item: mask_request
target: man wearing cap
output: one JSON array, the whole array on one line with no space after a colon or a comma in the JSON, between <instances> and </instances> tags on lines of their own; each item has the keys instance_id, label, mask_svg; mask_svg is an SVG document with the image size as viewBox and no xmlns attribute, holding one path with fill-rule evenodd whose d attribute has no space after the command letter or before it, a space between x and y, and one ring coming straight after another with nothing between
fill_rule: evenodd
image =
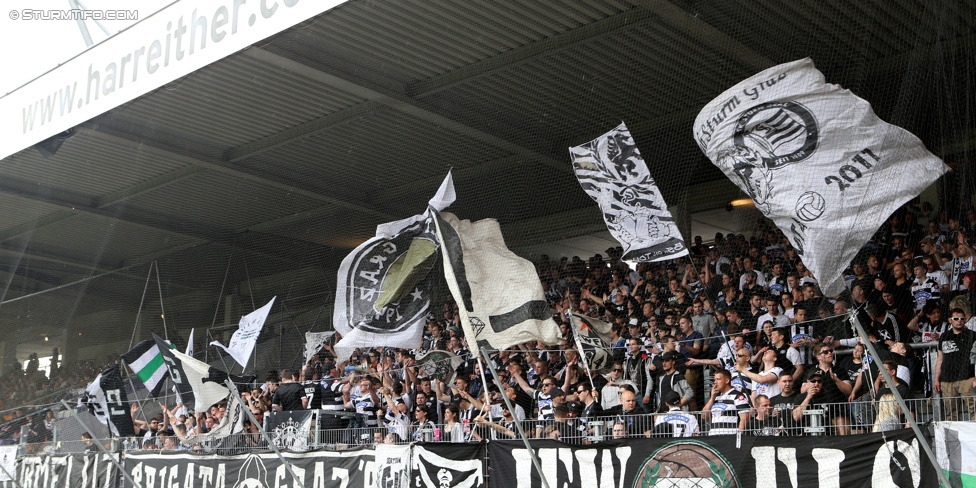
<instances>
[{"instance_id":1,"label":"man wearing cap","mask_svg":"<svg viewBox=\"0 0 976 488\"><path fill-rule=\"evenodd\" d=\"M680 394L675 391L670 391L663 400L667 410L664 415L658 415L655 424L654 432L655 436L664 436L667 431L671 437L691 437L699 433L699 425L697 419L692 415L685 413L681 406L683 399Z\"/></svg>"},{"instance_id":2,"label":"man wearing cap","mask_svg":"<svg viewBox=\"0 0 976 488\"><path fill-rule=\"evenodd\" d=\"M674 351L670 351L662 354L662 371L658 381L658 412L666 412L667 408L664 400L670 392L674 392L678 394L680 398L676 406L687 412L694 397L694 392L688 383L684 375L678 372L676 368L677 361L684 361L684 356Z\"/></svg>"},{"instance_id":3,"label":"man wearing cap","mask_svg":"<svg viewBox=\"0 0 976 488\"><path fill-rule=\"evenodd\" d=\"M828 344L818 343L813 349L817 362L816 367L812 369L801 389L801 393L807 393L812 387L816 392L812 399L812 403L821 405L827 411L824 426L834 425L836 435L845 435L849 434L850 414L846 403L853 389L852 383L846 371L842 368L833 368L834 355L832 347Z\"/></svg>"}]
</instances>

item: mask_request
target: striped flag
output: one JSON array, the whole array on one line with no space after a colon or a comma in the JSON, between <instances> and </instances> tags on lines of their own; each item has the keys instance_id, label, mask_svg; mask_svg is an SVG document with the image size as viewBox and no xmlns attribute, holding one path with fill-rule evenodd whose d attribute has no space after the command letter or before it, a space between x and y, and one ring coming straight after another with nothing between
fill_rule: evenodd
<instances>
[{"instance_id":1,"label":"striped flag","mask_svg":"<svg viewBox=\"0 0 976 488\"><path fill-rule=\"evenodd\" d=\"M167 374L167 370L164 365L163 357L155 341L153 340L144 340L138 344L131 350L121 356L125 362L151 393L151 396L156 397L162 388L165 378Z\"/></svg>"}]
</instances>

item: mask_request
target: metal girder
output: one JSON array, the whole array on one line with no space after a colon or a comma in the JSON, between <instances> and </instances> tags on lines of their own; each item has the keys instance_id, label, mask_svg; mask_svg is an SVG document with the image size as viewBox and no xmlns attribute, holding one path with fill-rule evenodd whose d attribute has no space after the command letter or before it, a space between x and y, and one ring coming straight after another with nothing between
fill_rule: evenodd
<instances>
[{"instance_id":1,"label":"metal girder","mask_svg":"<svg viewBox=\"0 0 976 488\"><path fill-rule=\"evenodd\" d=\"M379 217L386 220L392 220L391 216L370 207L321 194L310 187L293 182L283 182L264 174L244 169L231 162L199 154L189 155L158 143L152 140L144 140L137 136L118 128L113 122L124 120L124 125L136 125L145 123L130 117L126 117L113 113L112 120L100 122L92 126L89 130L101 137L109 137L132 142L137 142L174 155L178 155L183 159L189 158L193 166L218 173L239 178L244 180L302 196L317 201L334 205L359 212Z\"/></svg>"},{"instance_id":2,"label":"metal girder","mask_svg":"<svg viewBox=\"0 0 976 488\"><path fill-rule=\"evenodd\" d=\"M716 50L727 54L744 65L759 70L775 65L773 61L759 54L730 36L685 11L666 0L644 0L641 7L619 13L580 27L479 61L434 77L409 84L406 91L408 96L415 98L433 94L504 69L509 69L586 41L632 25L644 19L659 17L679 29Z\"/></svg>"},{"instance_id":3,"label":"metal girder","mask_svg":"<svg viewBox=\"0 0 976 488\"><path fill-rule=\"evenodd\" d=\"M536 160L548 166L563 171L571 171L571 168L562 161L543 155L502 138L492 135L436 113L423 107L416 101L407 96L397 93L384 93L362 85L347 78L328 73L319 69L279 54L260 48L252 47L241 54L305 77L343 90L368 100L445 128L527 159ZM238 159L250 156L287 142L275 135L252 143L252 152L232 151L231 154ZM294 129L296 134L303 134L304 129ZM303 125L315 123L311 121Z\"/></svg>"}]
</instances>

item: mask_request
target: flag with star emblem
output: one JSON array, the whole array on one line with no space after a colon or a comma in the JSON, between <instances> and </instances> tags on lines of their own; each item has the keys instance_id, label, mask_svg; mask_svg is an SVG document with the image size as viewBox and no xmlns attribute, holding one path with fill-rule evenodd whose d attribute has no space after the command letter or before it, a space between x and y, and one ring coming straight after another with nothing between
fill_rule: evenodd
<instances>
[{"instance_id":1,"label":"flag with star emblem","mask_svg":"<svg viewBox=\"0 0 976 488\"><path fill-rule=\"evenodd\" d=\"M449 172L436 194L429 202L429 209L423 213L402 220L379 225L375 236L353 250L342 262L339 269L333 320L335 328L343 337L333 346L339 360L347 360L355 348L382 346L412 349L420 348L425 322L431 299L432 277L431 271L436 262L439 250L439 243L434 226L432 208L440 212L456 200L452 177Z\"/></svg>"}]
</instances>

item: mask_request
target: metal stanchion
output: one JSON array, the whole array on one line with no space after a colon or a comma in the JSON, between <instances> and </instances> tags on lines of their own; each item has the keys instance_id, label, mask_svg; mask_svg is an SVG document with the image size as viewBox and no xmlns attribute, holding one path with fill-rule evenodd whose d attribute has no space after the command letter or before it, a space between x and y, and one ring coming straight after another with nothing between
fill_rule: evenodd
<instances>
[{"instance_id":1,"label":"metal stanchion","mask_svg":"<svg viewBox=\"0 0 976 488\"><path fill-rule=\"evenodd\" d=\"M924 436L914 417L910 412L904 399L898 391L894 381L883 364L878 364L879 370L883 377L888 387L908 421L926 455L929 459L939 479L943 486L947 487L951 486L942 469L934 452L926 441ZM879 358L878 354L875 348L859 320L856 313L852 311L850 320L859 336L867 349L874 358Z\"/></svg>"}]
</instances>

